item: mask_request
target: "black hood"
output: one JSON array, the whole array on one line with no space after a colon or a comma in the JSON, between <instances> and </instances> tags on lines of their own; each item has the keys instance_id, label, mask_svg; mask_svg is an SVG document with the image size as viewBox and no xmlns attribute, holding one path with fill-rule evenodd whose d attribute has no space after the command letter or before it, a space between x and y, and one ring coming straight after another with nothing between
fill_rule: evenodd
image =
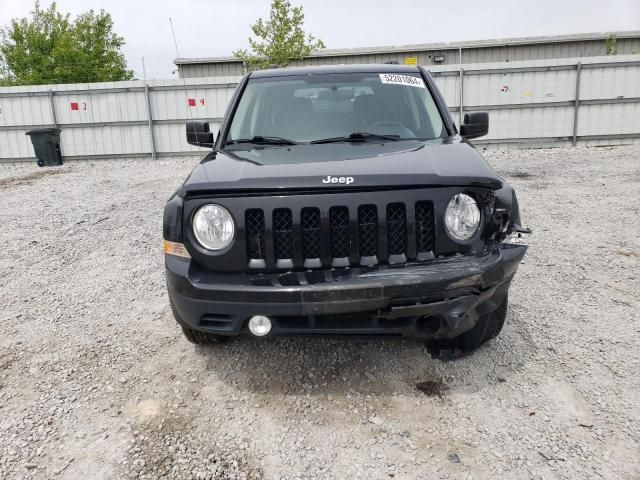
<instances>
[{"instance_id":1,"label":"black hood","mask_svg":"<svg viewBox=\"0 0 640 480\"><path fill-rule=\"evenodd\" d=\"M399 141L381 144L374 142L283 146L219 152L212 155L195 168L183 186L182 193L200 191L278 191L341 188L347 187L347 183L322 183L329 177L350 177L348 188L452 186L476 186L497 189L502 188L502 181L473 147L463 142L437 142Z\"/></svg>"}]
</instances>

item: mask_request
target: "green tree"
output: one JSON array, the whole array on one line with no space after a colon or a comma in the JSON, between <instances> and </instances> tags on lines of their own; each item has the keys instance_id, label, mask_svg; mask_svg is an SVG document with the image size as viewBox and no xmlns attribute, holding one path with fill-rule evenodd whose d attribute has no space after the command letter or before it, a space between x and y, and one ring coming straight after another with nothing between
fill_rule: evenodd
<instances>
[{"instance_id":1,"label":"green tree","mask_svg":"<svg viewBox=\"0 0 640 480\"><path fill-rule=\"evenodd\" d=\"M113 31L113 21L111 15L103 10L98 13L91 10L78 16L72 21L69 14L63 14L58 11L55 1L46 9L41 8L37 1L30 18L13 19L8 27L0 29L0 84L28 85L128 80L133 78L133 71L127 69L127 63L121 50L125 40Z\"/></svg>"},{"instance_id":2,"label":"green tree","mask_svg":"<svg viewBox=\"0 0 640 480\"><path fill-rule=\"evenodd\" d=\"M273 0L270 9L270 15L268 20L259 19L251 27L253 33L258 39L249 38L250 51L244 50L235 50L233 55L243 60L251 70L267 68L273 65L285 66L294 60L299 60L309 55L312 50L325 48L324 42L310 35L306 36L303 28L304 16L302 7L292 7L289 0Z\"/></svg>"}]
</instances>

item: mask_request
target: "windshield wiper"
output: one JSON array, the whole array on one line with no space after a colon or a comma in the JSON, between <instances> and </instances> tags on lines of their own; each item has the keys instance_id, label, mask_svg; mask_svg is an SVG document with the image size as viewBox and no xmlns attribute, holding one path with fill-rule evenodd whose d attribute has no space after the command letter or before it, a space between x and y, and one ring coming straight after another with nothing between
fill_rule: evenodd
<instances>
[{"instance_id":1,"label":"windshield wiper","mask_svg":"<svg viewBox=\"0 0 640 480\"><path fill-rule=\"evenodd\" d=\"M225 145L240 144L248 143L262 145L298 145L295 141L280 137L268 136L262 136L258 135L251 138L238 139L225 141Z\"/></svg>"},{"instance_id":2,"label":"windshield wiper","mask_svg":"<svg viewBox=\"0 0 640 480\"><path fill-rule=\"evenodd\" d=\"M369 140L381 140L398 141L401 137L398 135L382 135L373 133L363 132L354 132L347 136L339 137L335 137L316 140L309 142L312 144L334 143L345 142L361 142Z\"/></svg>"}]
</instances>

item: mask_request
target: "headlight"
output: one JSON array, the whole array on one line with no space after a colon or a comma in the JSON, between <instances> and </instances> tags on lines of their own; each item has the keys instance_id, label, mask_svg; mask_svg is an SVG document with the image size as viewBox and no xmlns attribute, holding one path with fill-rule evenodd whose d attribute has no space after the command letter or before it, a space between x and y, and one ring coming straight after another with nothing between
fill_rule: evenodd
<instances>
[{"instance_id":1,"label":"headlight","mask_svg":"<svg viewBox=\"0 0 640 480\"><path fill-rule=\"evenodd\" d=\"M226 247L232 242L234 235L234 221L230 214L224 207L214 204L206 204L198 209L193 218L193 232L198 242L205 248L209 250L220 250Z\"/></svg>"},{"instance_id":2,"label":"headlight","mask_svg":"<svg viewBox=\"0 0 640 480\"><path fill-rule=\"evenodd\" d=\"M453 239L462 241L469 240L476 232L480 224L480 211L476 202L473 198L465 194L456 194L449 202L445 211L445 225L447 232Z\"/></svg>"}]
</instances>

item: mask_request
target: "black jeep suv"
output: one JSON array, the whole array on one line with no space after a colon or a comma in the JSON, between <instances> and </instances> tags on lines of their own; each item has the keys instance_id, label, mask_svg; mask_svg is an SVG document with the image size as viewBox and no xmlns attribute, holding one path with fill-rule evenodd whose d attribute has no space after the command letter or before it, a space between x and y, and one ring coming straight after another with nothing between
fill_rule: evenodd
<instances>
[{"instance_id":1,"label":"black jeep suv","mask_svg":"<svg viewBox=\"0 0 640 480\"><path fill-rule=\"evenodd\" d=\"M421 67L384 64L293 68L252 72L242 79L231 101L216 140L205 121L187 123L187 142L212 149L165 205L163 232L167 282L173 314L189 340L199 344L216 343L246 332L258 337L274 335L375 335L416 337L424 340L431 355L441 358L468 353L499 333L505 320L509 285L527 248L519 239L522 229L514 190L496 174L467 140L488 133L488 115L482 112L468 113L458 131L443 99L428 72Z\"/></svg>"}]
</instances>

